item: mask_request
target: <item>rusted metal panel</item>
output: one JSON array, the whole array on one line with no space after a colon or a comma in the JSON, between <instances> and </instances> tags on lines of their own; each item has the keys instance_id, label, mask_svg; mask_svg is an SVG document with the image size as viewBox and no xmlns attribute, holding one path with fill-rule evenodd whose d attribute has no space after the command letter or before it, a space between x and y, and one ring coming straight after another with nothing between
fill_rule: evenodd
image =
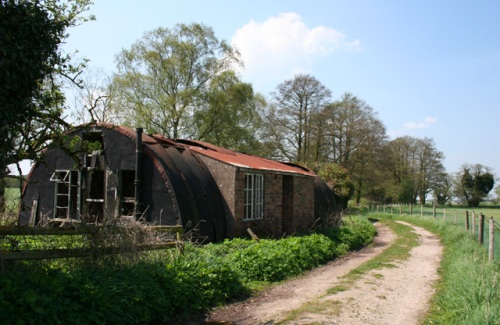
<instances>
[{"instance_id":1,"label":"rusted metal panel","mask_svg":"<svg viewBox=\"0 0 500 325\"><path fill-rule=\"evenodd\" d=\"M209 147L189 146L190 149L198 153L229 164L237 167L246 168L257 170L272 171L274 172L287 173L306 176L315 176L312 172L272 160L267 159L251 155L226 150L214 150L213 147Z\"/></svg>"}]
</instances>

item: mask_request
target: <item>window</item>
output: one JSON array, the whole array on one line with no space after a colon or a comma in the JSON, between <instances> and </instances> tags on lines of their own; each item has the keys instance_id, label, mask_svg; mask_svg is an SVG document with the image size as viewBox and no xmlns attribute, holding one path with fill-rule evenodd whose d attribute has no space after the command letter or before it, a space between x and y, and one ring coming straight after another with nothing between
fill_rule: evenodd
<instances>
[{"instance_id":1,"label":"window","mask_svg":"<svg viewBox=\"0 0 500 325\"><path fill-rule=\"evenodd\" d=\"M55 183L54 209L53 218L73 218L77 217L78 199L78 187L79 173L78 171L62 170L56 170L49 180Z\"/></svg>"},{"instance_id":2,"label":"window","mask_svg":"<svg viewBox=\"0 0 500 325\"><path fill-rule=\"evenodd\" d=\"M120 170L120 193L121 200L120 215L125 216L133 216L135 209L135 170Z\"/></svg>"},{"instance_id":3,"label":"window","mask_svg":"<svg viewBox=\"0 0 500 325\"><path fill-rule=\"evenodd\" d=\"M244 193L245 197L244 206L245 213L244 216L244 220L250 220L261 219L263 218L264 204L264 176L261 174L245 174L245 184Z\"/></svg>"}]
</instances>

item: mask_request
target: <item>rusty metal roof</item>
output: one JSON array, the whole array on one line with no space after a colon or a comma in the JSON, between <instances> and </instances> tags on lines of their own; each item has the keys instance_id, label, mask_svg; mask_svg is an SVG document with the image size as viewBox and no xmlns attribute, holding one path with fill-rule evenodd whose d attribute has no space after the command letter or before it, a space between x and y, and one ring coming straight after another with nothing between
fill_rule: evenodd
<instances>
[{"instance_id":1,"label":"rusty metal roof","mask_svg":"<svg viewBox=\"0 0 500 325\"><path fill-rule=\"evenodd\" d=\"M298 165L283 163L276 161L252 155L242 153L222 148L216 146L202 141L184 140L176 140L177 143L185 145L190 149L200 154L217 160L237 167L259 170L273 171L277 172L299 174L309 176L316 176L314 173L305 168Z\"/></svg>"},{"instance_id":2,"label":"rusty metal roof","mask_svg":"<svg viewBox=\"0 0 500 325\"><path fill-rule=\"evenodd\" d=\"M284 163L252 155L238 152L216 146L207 142L197 140L179 139L169 139L161 135L156 134L149 135L142 133L142 142L148 145L159 145L165 148L172 147L188 148L200 154L237 167L259 170L274 171L276 172L297 174L309 176L317 176L313 172L299 165L288 163ZM111 128L133 139L137 136L134 129L128 127L102 123L97 123L96 126L99 127ZM156 152L160 149L156 147Z\"/></svg>"}]
</instances>

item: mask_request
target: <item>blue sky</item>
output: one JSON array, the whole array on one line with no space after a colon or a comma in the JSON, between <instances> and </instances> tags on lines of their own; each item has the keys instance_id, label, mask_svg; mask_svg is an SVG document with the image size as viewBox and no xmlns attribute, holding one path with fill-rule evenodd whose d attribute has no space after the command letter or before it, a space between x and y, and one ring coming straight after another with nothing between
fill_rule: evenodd
<instances>
[{"instance_id":1,"label":"blue sky","mask_svg":"<svg viewBox=\"0 0 500 325\"><path fill-rule=\"evenodd\" d=\"M78 56L89 58L91 67L103 69L111 74L115 68L115 57L121 49L128 48L148 31L161 27L171 28L178 23L203 23L213 28L217 37L230 42L241 51L245 66L241 73L243 81L252 83L255 90L267 96L280 83L291 78L297 73L310 73L332 91L333 99L338 99L345 92L350 92L362 99L375 110L392 138L404 135L433 138L436 148L445 154L444 164L448 172L457 172L463 163L480 163L491 168L500 177L500 18L500 1L420 0L395 1L353 0L349 1L323 0L212 0L208 1L196 0L171 1L167 0L130 0L110 1L96 0L89 13L96 15L96 20L71 29L65 48L69 52L78 49Z\"/></svg>"}]
</instances>

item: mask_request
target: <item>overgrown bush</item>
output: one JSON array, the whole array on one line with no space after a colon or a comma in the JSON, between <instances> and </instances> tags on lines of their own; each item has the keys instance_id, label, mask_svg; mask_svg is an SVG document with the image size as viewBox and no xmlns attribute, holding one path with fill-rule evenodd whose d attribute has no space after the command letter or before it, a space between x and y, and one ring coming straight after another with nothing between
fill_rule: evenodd
<instances>
[{"instance_id":1,"label":"overgrown bush","mask_svg":"<svg viewBox=\"0 0 500 325\"><path fill-rule=\"evenodd\" d=\"M211 244L201 247L186 244L184 256L173 250L166 254L146 253L136 262L126 259L114 259L104 263L72 264L70 268L64 268L62 263L33 263L17 262L6 266L0 278L0 319L2 324L130 324L158 322L191 316L233 299L243 297L249 293L251 281L278 281L301 273L344 253L350 248L358 248L360 243L368 243L373 237L375 228L366 221L351 219L342 229L320 234L257 242L243 239L228 240L220 244Z\"/></svg>"}]
</instances>

